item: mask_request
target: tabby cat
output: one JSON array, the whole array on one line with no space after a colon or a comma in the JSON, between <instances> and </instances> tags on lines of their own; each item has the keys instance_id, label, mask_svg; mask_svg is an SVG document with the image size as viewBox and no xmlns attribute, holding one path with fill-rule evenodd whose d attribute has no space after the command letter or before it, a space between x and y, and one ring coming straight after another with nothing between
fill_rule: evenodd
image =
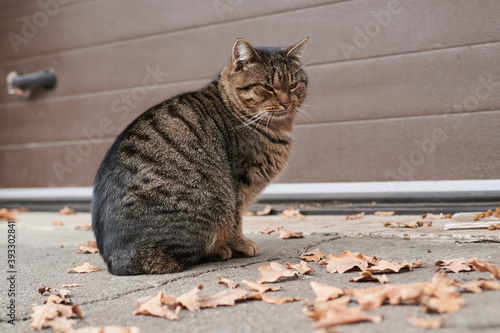
<instances>
[{"instance_id":1,"label":"tabby cat","mask_svg":"<svg viewBox=\"0 0 500 333\"><path fill-rule=\"evenodd\" d=\"M229 259L234 255L254 256L258 253L256 244L242 235L242 215L256 197L284 167L291 149L290 132L300 106L306 96L307 78L299 62L308 38L289 48L254 47L245 39L238 39L233 46L231 59L219 75L201 90L179 95L150 108L131 123L118 137L103 159L95 179L92 204L92 224L99 250L111 273L117 275L160 274L177 272L205 258Z\"/></svg>"}]
</instances>

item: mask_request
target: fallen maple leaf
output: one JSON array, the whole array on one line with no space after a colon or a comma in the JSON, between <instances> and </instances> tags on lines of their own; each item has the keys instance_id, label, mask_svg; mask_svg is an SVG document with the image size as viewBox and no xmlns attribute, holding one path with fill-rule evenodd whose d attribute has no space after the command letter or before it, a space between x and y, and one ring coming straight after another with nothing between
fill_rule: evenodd
<instances>
[{"instance_id":1,"label":"fallen maple leaf","mask_svg":"<svg viewBox=\"0 0 500 333\"><path fill-rule=\"evenodd\" d=\"M298 238L303 238L304 236L302 234L292 231L280 228L278 231L279 231L279 239L283 239Z\"/></svg>"},{"instance_id":2,"label":"fallen maple leaf","mask_svg":"<svg viewBox=\"0 0 500 333\"><path fill-rule=\"evenodd\" d=\"M303 275L306 274L310 274L315 272L312 266L308 264L304 261L301 261L299 264L293 265L287 262L286 265L288 269L292 269L296 270L299 274Z\"/></svg>"},{"instance_id":3,"label":"fallen maple leaf","mask_svg":"<svg viewBox=\"0 0 500 333\"><path fill-rule=\"evenodd\" d=\"M136 309L132 315L148 315L160 317L170 320L178 320L178 317L181 310L181 307L174 304L167 304L171 302L167 302L165 305L165 299L170 300L176 297L169 295L165 295L163 289L154 296L150 297L145 297L138 300Z\"/></svg>"},{"instance_id":4,"label":"fallen maple leaf","mask_svg":"<svg viewBox=\"0 0 500 333\"><path fill-rule=\"evenodd\" d=\"M101 269L87 262L83 263L85 264L75 266L68 271L68 273L76 272L77 273L87 273L94 272L102 270Z\"/></svg>"},{"instance_id":5,"label":"fallen maple leaf","mask_svg":"<svg viewBox=\"0 0 500 333\"><path fill-rule=\"evenodd\" d=\"M60 209L59 214L64 215L66 215L75 214L74 210L70 208L67 206L66 206L62 209Z\"/></svg>"},{"instance_id":6,"label":"fallen maple leaf","mask_svg":"<svg viewBox=\"0 0 500 333\"><path fill-rule=\"evenodd\" d=\"M134 326L128 327L124 327L112 325L108 326L98 327L85 327L71 330L66 332L70 333L141 333L140 328Z\"/></svg>"},{"instance_id":7,"label":"fallen maple leaf","mask_svg":"<svg viewBox=\"0 0 500 333\"><path fill-rule=\"evenodd\" d=\"M71 318L75 313L79 318L83 318L81 311L78 306L74 305L66 305L62 304L50 303L51 304L40 305L32 307L33 312L31 315L31 319L30 330L39 330L45 327L49 327L48 322L52 321L54 318L64 316L62 317Z\"/></svg>"},{"instance_id":8,"label":"fallen maple leaf","mask_svg":"<svg viewBox=\"0 0 500 333\"><path fill-rule=\"evenodd\" d=\"M83 284L75 283L71 284L67 284L61 286L64 288L68 288L67 289L75 287L83 286Z\"/></svg>"},{"instance_id":9,"label":"fallen maple leaf","mask_svg":"<svg viewBox=\"0 0 500 333\"><path fill-rule=\"evenodd\" d=\"M325 301L336 299L341 296L344 295L344 291L342 289L332 286L323 284L313 281L310 282L311 286L316 295L316 301L319 302L327 302Z\"/></svg>"},{"instance_id":10,"label":"fallen maple leaf","mask_svg":"<svg viewBox=\"0 0 500 333\"><path fill-rule=\"evenodd\" d=\"M224 290L215 294L207 296L203 296L198 298L197 303L198 308L215 308L219 306L234 306L236 301L246 299L252 296L254 293L247 290L241 289L227 289L229 290Z\"/></svg>"},{"instance_id":11,"label":"fallen maple leaf","mask_svg":"<svg viewBox=\"0 0 500 333\"><path fill-rule=\"evenodd\" d=\"M318 265L327 265L326 270L331 273L337 273L341 274L357 267L362 271L366 270L368 266L368 262L363 254L359 254L355 255L348 250L339 255L330 254L327 258L320 261Z\"/></svg>"},{"instance_id":12,"label":"fallen maple leaf","mask_svg":"<svg viewBox=\"0 0 500 333\"><path fill-rule=\"evenodd\" d=\"M258 232L262 234L269 234L280 230L282 227L271 228L269 227L265 227L263 230L259 231Z\"/></svg>"},{"instance_id":13,"label":"fallen maple leaf","mask_svg":"<svg viewBox=\"0 0 500 333\"><path fill-rule=\"evenodd\" d=\"M99 252L96 241L88 241L87 244L88 245L80 244L77 250L76 249L76 253L97 253Z\"/></svg>"},{"instance_id":14,"label":"fallen maple leaf","mask_svg":"<svg viewBox=\"0 0 500 333\"><path fill-rule=\"evenodd\" d=\"M54 220L52 223L53 226L64 226L64 223L62 221L58 220Z\"/></svg>"},{"instance_id":15,"label":"fallen maple leaf","mask_svg":"<svg viewBox=\"0 0 500 333\"><path fill-rule=\"evenodd\" d=\"M360 276L358 277L354 277L349 280L351 282L370 281L377 281L382 284L386 283L390 282L389 281L386 275L384 274L380 276L373 275L370 271L362 271L364 272L360 272Z\"/></svg>"},{"instance_id":16,"label":"fallen maple leaf","mask_svg":"<svg viewBox=\"0 0 500 333\"><path fill-rule=\"evenodd\" d=\"M403 269L413 270L414 266L421 266L425 263L418 261L409 263L405 262L401 264L400 264L396 262L392 262L385 260L381 260L369 264L374 265L366 269L368 271L373 273L377 272L390 271L397 273L402 269L405 268Z\"/></svg>"},{"instance_id":17,"label":"fallen maple leaf","mask_svg":"<svg viewBox=\"0 0 500 333\"><path fill-rule=\"evenodd\" d=\"M333 307L324 312L324 313L317 321L313 322L312 327L315 328L326 328L334 326L369 321L375 323L380 323L383 319L383 315L370 315L364 314L361 308L359 307L354 308L350 307L350 308Z\"/></svg>"},{"instance_id":18,"label":"fallen maple leaf","mask_svg":"<svg viewBox=\"0 0 500 333\"><path fill-rule=\"evenodd\" d=\"M356 214L352 215L348 215L346 216L346 220L348 220L361 219L365 214L365 212L363 212Z\"/></svg>"},{"instance_id":19,"label":"fallen maple leaf","mask_svg":"<svg viewBox=\"0 0 500 333\"><path fill-rule=\"evenodd\" d=\"M407 228L415 228L423 226L423 222L419 221L415 221L417 222L383 222L381 223L385 226L383 227L391 227L398 228L402 227Z\"/></svg>"},{"instance_id":20,"label":"fallen maple leaf","mask_svg":"<svg viewBox=\"0 0 500 333\"><path fill-rule=\"evenodd\" d=\"M462 257L461 258L457 258L437 261L434 266L441 266L435 270L437 272L441 270L445 270L451 271L455 273L458 273L464 271L468 271L475 270L471 265L467 263L467 260Z\"/></svg>"},{"instance_id":21,"label":"fallen maple leaf","mask_svg":"<svg viewBox=\"0 0 500 333\"><path fill-rule=\"evenodd\" d=\"M393 211L377 211L373 214L375 215L383 217L392 216L396 213Z\"/></svg>"},{"instance_id":22,"label":"fallen maple leaf","mask_svg":"<svg viewBox=\"0 0 500 333\"><path fill-rule=\"evenodd\" d=\"M300 209L294 209L292 205L289 209L285 210L281 213L277 214L285 218L305 218L305 215L301 214L299 210Z\"/></svg>"},{"instance_id":23,"label":"fallen maple leaf","mask_svg":"<svg viewBox=\"0 0 500 333\"><path fill-rule=\"evenodd\" d=\"M83 224L75 226L75 230L82 229L89 230L93 227L92 226L91 224Z\"/></svg>"},{"instance_id":24,"label":"fallen maple leaf","mask_svg":"<svg viewBox=\"0 0 500 333\"><path fill-rule=\"evenodd\" d=\"M261 216L268 215L270 214L272 210L272 206L266 206L262 211L252 212L247 212L243 215L246 216Z\"/></svg>"},{"instance_id":25,"label":"fallen maple leaf","mask_svg":"<svg viewBox=\"0 0 500 333\"><path fill-rule=\"evenodd\" d=\"M263 293L267 291L276 291L282 288L281 286L271 286L257 283L245 280L243 280L242 283L244 285L255 291L258 291L259 293Z\"/></svg>"},{"instance_id":26,"label":"fallen maple leaf","mask_svg":"<svg viewBox=\"0 0 500 333\"><path fill-rule=\"evenodd\" d=\"M431 282L418 282L409 284L397 285L388 284L384 286L364 289L345 289L346 294L353 296L364 310L373 310L381 306L387 299L391 305L397 305L402 303L413 304L420 304L422 311L445 313L457 312L465 303L465 301L455 287L456 281L448 279L447 273L437 273Z\"/></svg>"},{"instance_id":27,"label":"fallen maple leaf","mask_svg":"<svg viewBox=\"0 0 500 333\"><path fill-rule=\"evenodd\" d=\"M51 292L53 288L48 286L42 285L43 286L39 288L38 291L41 294L39 295L43 295L46 292Z\"/></svg>"},{"instance_id":28,"label":"fallen maple leaf","mask_svg":"<svg viewBox=\"0 0 500 333\"><path fill-rule=\"evenodd\" d=\"M318 262L324 258L325 257L325 253L318 249L315 249L315 250L303 253L299 256L299 258L307 261L314 261Z\"/></svg>"},{"instance_id":29,"label":"fallen maple leaf","mask_svg":"<svg viewBox=\"0 0 500 333\"><path fill-rule=\"evenodd\" d=\"M0 210L0 219L12 220L16 220L16 216L14 211L10 210L3 208L1 209Z\"/></svg>"},{"instance_id":30,"label":"fallen maple leaf","mask_svg":"<svg viewBox=\"0 0 500 333\"><path fill-rule=\"evenodd\" d=\"M449 316L445 316L440 319L428 319L415 317L408 314L406 317L407 321L414 326L423 329L437 329L441 328L444 324L446 322L449 320Z\"/></svg>"},{"instance_id":31,"label":"fallen maple leaf","mask_svg":"<svg viewBox=\"0 0 500 333\"><path fill-rule=\"evenodd\" d=\"M236 283L228 279L224 278L219 275L217 275L218 280L218 284L225 284L229 287L227 288L233 289L239 286L239 283Z\"/></svg>"},{"instance_id":32,"label":"fallen maple leaf","mask_svg":"<svg viewBox=\"0 0 500 333\"><path fill-rule=\"evenodd\" d=\"M293 277L298 277L298 273L288 269L284 267L280 264L276 262L272 262L269 264L259 266L258 270L261 272L261 276L258 278L257 283L275 282L280 279L284 278Z\"/></svg>"},{"instance_id":33,"label":"fallen maple leaf","mask_svg":"<svg viewBox=\"0 0 500 333\"><path fill-rule=\"evenodd\" d=\"M292 302L300 300L300 298L296 297L273 297L269 296L266 294L256 294L252 297L255 299L260 299L265 302L271 304L276 304L278 305L290 302Z\"/></svg>"},{"instance_id":34,"label":"fallen maple leaf","mask_svg":"<svg viewBox=\"0 0 500 333\"><path fill-rule=\"evenodd\" d=\"M484 290L482 289L493 290L500 290L500 282L493 280L478 279L478 280L469 281L469 282L462 284L457 284L458 287L474 293L480 293Z\"/></svg>"},{"instance_id":35,"label":"fallen maple leaf","mask_svg":"<svg viewBox=\"0 0 500 333\"><path fill-rule=\"evenodd\" d=\"M177 298L177 302L179 303L187 309L192 312L196 312L199 309L198 292L203 289L203 285L199 285L199 286L193 289Z\"/></svg>"},{"instance_id":36,"label":"fallen maple leaf","mask_svg":"<svg viewBox=\"0 0 500 333\"><path fill-rule=\"evenodd\" d=\"M446 215L442 213L438 214L429 213L422 215L422 218L426 218L439 219L451 218L451 214L446 214Z\"/></svg>"},{"instance_id":37,"label":"fallen maple leaf","mask_svg":"<svg viewBox=\"0 0 500 333\"><path fill-rule=\"evenodd\" d=\"M500 280L500 268L498 265L492 264L482 259L473 258L467 261L467 263L471 265L481 272L489 272L492 278L499 280Z\"/></svg>"}]
</instances>

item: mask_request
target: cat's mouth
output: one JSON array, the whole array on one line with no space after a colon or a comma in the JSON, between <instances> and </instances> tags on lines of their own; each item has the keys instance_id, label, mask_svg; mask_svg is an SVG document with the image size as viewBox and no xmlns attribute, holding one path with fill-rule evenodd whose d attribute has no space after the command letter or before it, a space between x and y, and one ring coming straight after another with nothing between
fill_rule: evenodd
<instances>
[{"instance_id":1,"label":"cat's mouth","mask_svg":"<svg viewBox=\"0 0 500 333\"><path fill-rule=\"evenodd\" d=\"M271 113L272 117L283 117L288 115L289 114L289 110L287 109L281 109L283 110L272 111Z\"/></svg>"}]
</instances>

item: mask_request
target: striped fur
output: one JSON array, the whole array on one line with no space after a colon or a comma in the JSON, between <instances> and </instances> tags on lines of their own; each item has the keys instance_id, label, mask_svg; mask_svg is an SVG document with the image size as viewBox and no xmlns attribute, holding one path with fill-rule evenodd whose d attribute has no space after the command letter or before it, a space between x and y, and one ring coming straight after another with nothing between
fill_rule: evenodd
<instances>
[{"instance_id":1,"label":"striped fur","mask_svg":"<svg viewBox=\"0 0 500 333\"><path fill-rule=\"evenodd\" d=\"M95 179L92 206L92 223L98 246L110 272L117 275L176 273L208 256L226 260L235 254L251 256L257 255L257 246L242 235L242 214L257 196L284 167L291 149L290 132L299 107L305 98L307 79L298 62L307 39L290 48L253 48L246 40L240 39L235 43L231 59L220 75L201 90L180 95L156 105L142 114L119 135L102 162Z\"/></svg>"}]
</instances>

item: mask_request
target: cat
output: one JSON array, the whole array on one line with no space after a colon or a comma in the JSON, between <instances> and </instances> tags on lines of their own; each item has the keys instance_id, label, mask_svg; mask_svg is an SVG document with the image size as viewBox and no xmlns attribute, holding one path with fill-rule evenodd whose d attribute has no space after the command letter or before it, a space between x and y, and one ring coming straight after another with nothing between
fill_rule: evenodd
<instances>
[{"instance_id":1,"label":"cat","mask_svg":"<svg viewBox=\"0 0 500 333\"><path fill-rule=\"evenodd\" d=\"M233 255L254 256L258 253L257 245L242 234L242 215L257 196L284 168L291 149L290 133L299 108L306 97L307 77L299 62L308 38L289 48L265 47L254 47L244 39L238 39L234 44L230 61L216 78L200 90L179 95L150 108L131 123L116 139L106 154L95 177L92 202L92 226L99 250L111 273L117 275L162 274L178 272L206 258L230 259Z\"/></svg>"}]
</instances>

